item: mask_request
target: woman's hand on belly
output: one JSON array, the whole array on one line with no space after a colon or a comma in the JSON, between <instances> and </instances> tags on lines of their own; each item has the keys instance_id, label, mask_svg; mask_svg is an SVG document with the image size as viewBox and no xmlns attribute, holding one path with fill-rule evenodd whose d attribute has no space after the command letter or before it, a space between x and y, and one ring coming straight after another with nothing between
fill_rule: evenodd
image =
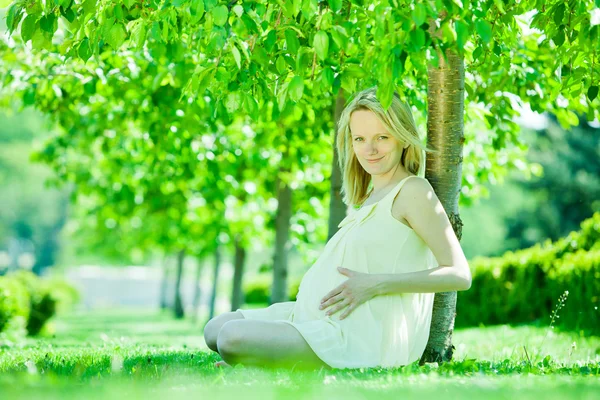
<instances>
[{"instance_id":1,"label":"woman's hand on belly","mask_svg":"<svg viewBox=\"0 0 600 400\"><path fill-rule=\"evenodd\" d=\"M320 310L323 310L331 306L333 307L326 312L326 315L332 315L343 308L348 307L340 316L340 320L345 318L355 309L360 305L376 296L377 292L376 289L379 282L377 275L358 272L346 268L338 267L338 271L342 274L350 278L326 294L321 301Z\"/></svg>"}]
</instances>

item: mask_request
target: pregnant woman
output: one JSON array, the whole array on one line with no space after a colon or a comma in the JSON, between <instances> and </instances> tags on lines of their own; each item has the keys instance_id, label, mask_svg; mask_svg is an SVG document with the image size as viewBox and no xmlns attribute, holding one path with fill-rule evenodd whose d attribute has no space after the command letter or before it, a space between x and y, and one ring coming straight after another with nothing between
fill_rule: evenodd
<instances>
[{"instance_id":1,"label":"pregnant woman","mask_svg":"<svg viewBox=\"0 0 600 400\"><path fill-rule=\"evenodd\" d=\"M296 301L276 303L262 309L240 309L217 316L206 325L204 335L208 347L220 354L223 359L215 364L224 367L236 364L309 369L322 368L398 367L420 360L428 341L434 293L469 289L471 282L471 273L464 254L443 207L430 184L424 177L425 151L433 151L423 146L409 106L395 94L391 105L387 111L379 104L374 87L357 94L342 113L337 134L337 148L343 179L344 202L354 210L339 224L339 230L327 243L322 254L302 278Z\"/></svg>"}]
</instances>

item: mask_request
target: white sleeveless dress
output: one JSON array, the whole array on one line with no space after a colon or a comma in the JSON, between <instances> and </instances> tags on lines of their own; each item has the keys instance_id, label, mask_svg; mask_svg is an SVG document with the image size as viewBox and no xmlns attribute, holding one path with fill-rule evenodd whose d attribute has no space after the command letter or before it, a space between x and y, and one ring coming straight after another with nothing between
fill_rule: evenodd
<instances>
[{"instance_id":1,"label":"white sleeveless dress","mask_svg":"<svg viewBox=\"0 0 600 400\"><path fill-rule=\"evenodd\" d=\"M330 366L336 368L391 367L407 365L420 359L428 341L433 303L434 293L408 293L377 296L359 306L343 320L338 320L345 308L330 316L324 314L331 306L324 310L319 310L320 301L329 291L349 278L337 270L338 266L369 274L406 273L435 268L438 264L431 250L416 232L393 217L391 211L393 200L408 178L425 179L417 176L410 176L403 179L381 200L352 212L338 225L339 229L326 245L322 254L302 278L296 301L276 303L268 307L259 309L238 309L246 319L254 319L284 322L295 327L320 359Z\"/></svg>"}]
</instances>

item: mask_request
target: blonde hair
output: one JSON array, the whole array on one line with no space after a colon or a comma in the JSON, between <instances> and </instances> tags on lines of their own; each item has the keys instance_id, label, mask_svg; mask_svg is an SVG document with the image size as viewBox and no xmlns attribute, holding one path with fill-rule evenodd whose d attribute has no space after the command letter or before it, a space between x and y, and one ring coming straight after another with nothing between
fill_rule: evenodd
<instances>
[{"instance_id":1,"label":"blonde hair","mask_svg":"<svg viewBox=\"0 0 600 400\"><path fill-rule=\"evenodd\" d=\"M391 135L401 143L408 144L407 148L403 150L400 163L410 172L424 178L425 170L426 151L431 152L438 152L423 145L423 138L416 127L410 106L405 102L401 101L399 95L395 92L389 109L385 111L376 96L377 86L358 92L344 109L339 119L336 143L339 166L342 173L342 188L343 200L346 205L354 206L363 202L367 198L369 186L371 181L370 174L363 169L355 155L352 145L350 126L350 119L353 112L359 110L368 110L373 112Z\"/></svg>"}]
</instances>

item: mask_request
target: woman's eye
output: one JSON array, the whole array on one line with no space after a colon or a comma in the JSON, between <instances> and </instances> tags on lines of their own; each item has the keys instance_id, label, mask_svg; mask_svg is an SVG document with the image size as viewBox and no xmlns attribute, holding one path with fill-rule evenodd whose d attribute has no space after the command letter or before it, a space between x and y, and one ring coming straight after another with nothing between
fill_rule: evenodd
<instances>
[{"instance_id":1,"label":"woman's eye","mask_svg":"<svg viewBox=\"0 0 600 400\"><path fill-rule=\"evenodd\" d=\"M360 141L358 140L362 138L358 137L353 140L355 141ZM378 138L382 138L387 139L387 136L381 136Z\"/></svg>"}]
</instances>

